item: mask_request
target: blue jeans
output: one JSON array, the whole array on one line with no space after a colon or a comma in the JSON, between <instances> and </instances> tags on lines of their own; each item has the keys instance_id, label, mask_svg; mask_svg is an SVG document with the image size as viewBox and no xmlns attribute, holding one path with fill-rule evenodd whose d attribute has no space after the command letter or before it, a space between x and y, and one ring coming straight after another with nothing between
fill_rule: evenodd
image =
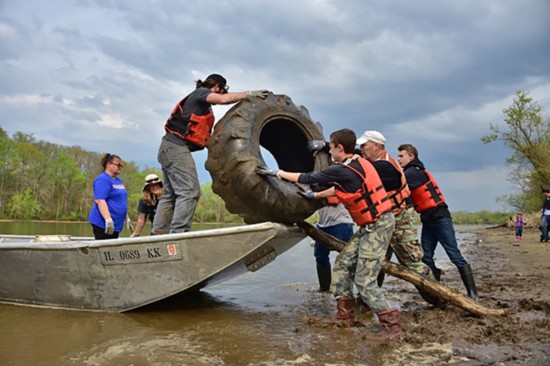
<instances>
[{"instance_id":1,"label":"blue jeans","mask_svg":"<svg viewBox=\"0 0 550 366\"><path fill-rule=\"evenodd\" d=\"M542 215L541 224L542 236L542 240L548 240L549 238L549 234L548 236L549 231L550 219L550 215Z\"/></svg>"},{"instance_id":2,"label":"blue jeans","mask_svg":"<svg viewBox=\"0 0 550 366\"><path fill-rule=\"evenodd\" d=\"M331 235L347 243L353 235L353 224L351 223L347 224L343 223L332 226L322 227L317 227L322 231ZM316 241L314 248L314 254L316 261L317 267L330 267L330 249Z\"/></svg>"},{"instance_id":3,"label":"blue jeans","mask_svg":"<svg viewBox=\"0 0 550 366\"><path fill-rule=\"evenodd\" d=\"M200 185L194 160L189 149L186 145L181 146L167 141L163 139L160 145L158 153L158 160L162 168L164 177L163 179L164 193L159 201L153 224L152 232L156 234L186 232L190 230L194 213L200 194Z\"/></svg>"},{"instance_id":4,"label":"blue jeans","mask_svg":"<svg viewBox=\"0 0 550 366\"><path fill-rule=\"evenodd\" d=\"M452 263L459 267L463 267L469 264L464 258L459 250L451 217L441 217L422 224L421 242L424 253L422 261L427 265L435 272L436 266L434 260L435 251L438 241L442 245Z\"/></svg>"}]
</instances>

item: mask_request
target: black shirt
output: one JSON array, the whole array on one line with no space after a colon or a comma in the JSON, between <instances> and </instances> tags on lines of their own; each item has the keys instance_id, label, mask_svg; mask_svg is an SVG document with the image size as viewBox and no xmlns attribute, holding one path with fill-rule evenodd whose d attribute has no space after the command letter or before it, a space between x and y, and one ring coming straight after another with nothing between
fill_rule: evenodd
<instances>
[{"instance_id":1,"label":"black shirt","mask_svg":"<svg viewBox=\"0 0 550 366\"><path fill-rule=\"evenodd\" d=\"M305 173L301 174L298 180L299 183L308 184L316 184L333 186L337 185L342 190L349 193L355 193L361 188L364 182L360 176L352 170L342 164L334 164L320 171ZM357 160L352 160L349 165L363 174L365 174L360 164Z\"/></svg>"},{"instance_id":2,"label":"black shirt","mask_svg":"<svg viewBox=\"0 0 550 366\"><path fill-rule=\"evenodd\" d=\"M393 164L386 160L376 160L372 164L378 173L386 191L390 191L397 190L401 187L401 172L394 167Z\"/></svg>"},{"instance_id":3,"label":"black shirt","mask_svg":"<svg viewBox=\"0 0 550 366\"><path fill-rule=\"evenodd\" d=\"M154 205L149 205L144 202L141 198L138 204L138 214L143 213L145 214L147 220L147 217L151 222L152 223L153 222L156 211L158 204L158 200L154 200Z\"/></svg>"},{"instance_id":4,"label":"black shirt","mask_svg":"<svg viewBox=\"0 0 550 366\"><path fill-rule=\"evenodd\" d=\"M424 184L429 181L429 179L425 172L424 164L416 158L404 167L404 171L408 186L412 190ZM451 214L446 203L442 203L435 207L430 209L420 214L422 223L427 223L431 220L434 220L441 217L451 217ZM412 205L412 201L410 198L406 201L409 205L409 199Z\"/></svg>"}]
</instances>

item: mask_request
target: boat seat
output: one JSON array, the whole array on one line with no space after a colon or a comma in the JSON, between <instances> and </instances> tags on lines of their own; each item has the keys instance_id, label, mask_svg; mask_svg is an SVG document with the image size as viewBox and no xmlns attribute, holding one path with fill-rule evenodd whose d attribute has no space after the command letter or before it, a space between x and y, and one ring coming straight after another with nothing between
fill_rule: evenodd
<instances>
[{"instance_id":1,"label":"boat seat","mask_svg":"<svg viewBox=\"0 0 550 366\"><path fill-rule=\"evenodd\" d=\"M36 235L35 238L35 242L39 243L48 242L60 242L71 241L71 236L69 235Z\"/></svg>"}]
</instances>

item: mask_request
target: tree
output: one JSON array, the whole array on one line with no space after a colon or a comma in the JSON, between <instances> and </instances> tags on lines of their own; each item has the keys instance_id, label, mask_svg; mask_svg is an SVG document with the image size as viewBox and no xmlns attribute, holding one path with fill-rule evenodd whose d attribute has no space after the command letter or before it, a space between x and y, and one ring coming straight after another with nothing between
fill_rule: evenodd
<instances>
[{"instance_id":1,"label":"tree","mask_svg":"<svg viewBox=\"0 0 550 366\"><path fill-rule=\"evenodd\" d=\"M0 128L1 132L0 141L0 217L5 214L7 205L12 194L14 185L14 181L12 173L12 158L15 147L14 142L5 135L5 131Z\"/></svg>"},{"instance_id":2,"label":"tree","mask_svg":"<svg viewBox=\"0 0 550 366\"><path fill-rule=\"evenodd\" d=\"M513 152L505 161L512 169L513 176L509 178L518 184L519 192L519 196L523 196L521 200L517 199L518 195L511 195L506 200L510 205L522 210L536 210L541 207L534 207L536 202L540 206L540 192L543 187L550 188L550 120L544 120L542 116L542 108L525 91L516 91L516 95L511 106L503 110L505 116L504 121L506 128L502 129L496 124L490 124L491 133L480 138L485 144L500 140Z\"/></svg>"},{"instance_id":3,"label":"tree","mask_svg":"<svg viewBox=\"0 0 550 366\"><path fill-rule=\"evenodd\" d=\"M9 210L11 218L20 219L37 219L42 209L41 208L30 188L27 188L23 194L16 194L12 196L9 206Z\"/></svg>"}]
</instances>

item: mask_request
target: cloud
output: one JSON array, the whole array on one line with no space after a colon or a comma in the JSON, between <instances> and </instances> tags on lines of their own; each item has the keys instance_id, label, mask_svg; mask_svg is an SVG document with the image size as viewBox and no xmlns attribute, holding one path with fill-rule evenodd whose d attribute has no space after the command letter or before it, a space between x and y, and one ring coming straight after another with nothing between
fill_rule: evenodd
<instances>
[{"instance_id":1,"label":"cloud","mask_svg":"<svg viewBox=\"0 0 550 366\"><path fill-rule=\"evenodd\" d=\"M504 211L507 209L501 203L497 203L496 198L504 196L510 193L513 188L513 182L509 181L510 175L510 171L501 165L488 165L481 169L443 173L440 173L435 177L445 197L451 211L477 211L483 209L488 209Z\"/></svg>"},{"instance_id":2,"label":"cloud","mask_svg":"<svg viewBox=\"0 0 550 366\"><path fill-rule=\"evenodd\" d=\"M478 138L489 132L489 123L502 121L502 109L509 106L516 90L525 89L548 110L550 102L550 4L544 0L531 0L528 5L510 0L440 2L436 0L367 2L356 0L257 1L243 0L238 2L207 0L198 2L155 0L130 3L95 0L72 2L53 0L48 2L4 0L0 6L0 126L10 133L18 131L33 133L37 138L67 145L77 144L88 150L103 152L116 148L121 156L142 166L157 166L156 155L165 120L176 103L194 88L195 81L215 72L226 76L232 91L267 89L290 96L296 104L306 106L314 120L322 122L326 133L346 126L359 133L367 129L378 129L386 135L392 152L402 141L416 144L433 173L443 174L476 172L479 176L492 173L488 167L503 166L507 151L498 143L483 145ZM206 152L195 154L201 180L210 180L201 163ZM218 120L229 107L218 106L214 110ZM473 200L472 207L487 208L480 204Z\"/></svg>"}]
</instances>

